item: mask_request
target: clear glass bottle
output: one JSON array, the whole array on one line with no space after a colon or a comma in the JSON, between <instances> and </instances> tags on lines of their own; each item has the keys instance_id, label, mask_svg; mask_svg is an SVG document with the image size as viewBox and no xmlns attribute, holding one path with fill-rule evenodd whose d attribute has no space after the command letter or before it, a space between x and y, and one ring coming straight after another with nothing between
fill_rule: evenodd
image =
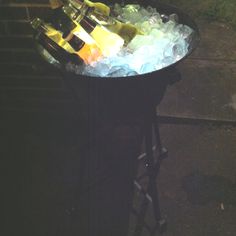
<instances>
[{"instance_id":1,"label":"clear glass bottle","mask_svg":"<svg viewBox=\"0 0 236 236\"><path fill-rule=\"evenodd\" d=\"M97 45L97 44L92 41L91 41L88 43L84 41L79 37L77 36L75 32L68 32L68 35L64 34L64 38L70 45L75 51L79 56L79 57L83 59L86 64L90 64L94 62L99 60L102 56L102 53L100 49Z\"/></svg>"},{"instance_id":2,"label":"clear glass bottle","mask_svg":"<svg viewBox=\"0 0 236 236\"><path fill-rule=\"evenodd\" d=\"M50 17L49 16L49 21L53 26L56 30L61 30L61 29L63 26L67 28L71 28L75 27L75 26L72 21L68 18L68 16L64 14L64 13L62 10L63 5L62 1L58 0L49 0L52 11L52 13Z\"/></svg>"},{"instance_id":3,"label":"clear glass bottle","mask_svg":"<svg viewBox=\"0 0 236 236\"><path fill-rule=\"evenodd\" d=\"M85 16L94 21L100 25L104 26L105 28L114 33L117 34L124 39L126 45L138 34L142 34L144 33L137 29L133 24L120 22L114 18L107 15L102 14L99 12L94 10L94 8L87 8L86 12L85 10L80 10L84 8L79 6L81 5L72 4L68 4L70 5L65 5L64 9L65 8L67 8L68 14L72 20L77 21L77 22ZM70 2L78 2L80 1L74 0L70 0Z\"/></svg>"},{"instance_id":4,"label":"clear glass bottle","mask_svg":"<svg viewBox=\"0 0 236 236\"><path fill-rule=\"evenodd\" d=\"M41 19L37 18L31 22L33 29L37 32L36 37L37 42L54 58L61 63L64 64L71 62L78 64L82 64L83 62L82 58L81 58L77 55L75 53L71 53L64 48L60 45L59 46L59 42L61 38L57 35L52 33L48 27L48 25L44 23Z\"/></svg>"},{"instance_id":5,"label":"clear glass bottle","mask_svg":"<svg viewBox=\"0 0 236 236\"><path fill-rule=\"evenodd\" d=\"M81 11L79 9L75 9L71 4L67 5L63 5L63 11L79 26L80 26L95 40L97 44L100 48L103 54L103 55L108 56L114 55L118 53L124 45L124 41L119 35L112 32L111 32L104 27L100 25L95 21L86 16L82 15Z\"/></svg>"},{"instance_id":6,"label":"clear glass bottle","mask_svg":"<svg viewBox=\"0 0 236 236\"><path fill-rule=\"evenodd\" d=\"M110 15L110 8L106 5L104 3L98 2L92 2L88 0L68 0L66 1L75 7L75 8L79 9L82 13L83 15L87 15L89 11L90 12L93 12L101 15L108 16Z\"/></svg>"}]
</instances>

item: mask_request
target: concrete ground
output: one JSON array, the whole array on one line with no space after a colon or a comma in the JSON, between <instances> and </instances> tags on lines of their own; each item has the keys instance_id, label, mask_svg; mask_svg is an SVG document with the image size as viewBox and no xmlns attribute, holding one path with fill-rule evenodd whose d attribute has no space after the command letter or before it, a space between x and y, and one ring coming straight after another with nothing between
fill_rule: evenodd
<instances>
[{"instance_id":1,"label":"concrete ground","mask_svg":"<svg viewBox=\"0 0 236 236\"><path fill-rule=\"evenodd\" d=\"M161 134L164 145L169 149L169 156L163 163L158 180L160 199L163 216L167 218L168 224L168 231L162 235L171 236L208 236L212 235L221 236L229 235L234 236L236 231L236 177L235 173L236 163L236 49L236 32L231 27L223 23L198 21L198 25L201 33L201 43L194 53L178 67L182 75L182 80L168 89L164 99L158 109L159 115L173 118L168 125L164 118L161 128ZM146 216L148 224L152 221L151 216ZM150 235L145 230L142 235Z\"/></svg>"}]
</instances>

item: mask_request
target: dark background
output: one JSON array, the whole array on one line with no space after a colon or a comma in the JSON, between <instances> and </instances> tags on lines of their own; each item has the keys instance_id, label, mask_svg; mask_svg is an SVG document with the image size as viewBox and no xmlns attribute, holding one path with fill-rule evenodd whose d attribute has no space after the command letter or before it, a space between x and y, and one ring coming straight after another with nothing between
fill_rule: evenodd
<instances>
[{"instance_id":1,"label":"dark background","mask_svg":"<svg viewBox=\"0 0 236 236\"><path fill-rule=\"evenodd\" d=\"M91 125L91 118L88 114L88 108L83 106L83 101L78 103L70 89L65 85L60 73L41 59L34 47L33 32L29 23L35 16L44 18L51 12L47 1L33 1L0 1L0 12L0 142L0 148L3 183L3 212L4 225L2 234L11 236L18 235L34 236L71 235L116 235L126 234L129 213L129 207L127 202L133 185L129 180L134 166L133 161L125 160L125 168L118 159L133 156L137 157L137 142L133 138L134 131L128 126L120 128L104 121L94 118L99 124ZM96 136L98 140L90 144L91 138ZM88 191L88 186L93 185ZM133 135L127 136L127 132ZM112 210L115 206L116 211Z\"/></svg>"}]
</instances>

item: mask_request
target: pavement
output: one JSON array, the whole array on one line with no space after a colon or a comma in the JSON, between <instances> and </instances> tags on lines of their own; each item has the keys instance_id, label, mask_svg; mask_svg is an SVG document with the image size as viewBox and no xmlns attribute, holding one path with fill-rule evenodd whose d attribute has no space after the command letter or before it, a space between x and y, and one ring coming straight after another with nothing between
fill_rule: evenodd
<instances>
[{"instance_id":1,"label":"pavement","mask_svg":"<svg viewBox=\"0 0 236 236\"><path fill-rule=\"evenodd\" d=\"M226 24L217 22L210 22L199 21L198 24L201 36L201 41L199 46L189 58L179 65L179 69L182 75L182 81L169 88L165 96L165 98L159 107L160 115L176 116L192 118L224 120L236 120L236 84L235 80L236 76L236 41L234 40L236 36L236 31Z\"/></svg>"},{"instance_id":2,"label":"pavement","mask_svg":"<svg viewBox=\"0 0 236 236\"><path fill-rule=\"evenodd\" d=\"M234 236L236 231L236 178L235 174L236 160L236 52L236 32L226 23L197 21L201 35L201 43L195 52L186 60L177 67L182 75L182 80L169 88L162 102L158 108L159 116L164 117L161 127L161 135L164 145L169 151L169 157L163 162L158 180L158 184L162 214L168 221L168 228L163 236L223 236L227 235ZM150 207L146 220L149 225L153 225L153 220ZM144 230L142 236L149 236L148 232ZM131 234L134 225L132 222L130 233Z\"/></svg>"}]
</instances>

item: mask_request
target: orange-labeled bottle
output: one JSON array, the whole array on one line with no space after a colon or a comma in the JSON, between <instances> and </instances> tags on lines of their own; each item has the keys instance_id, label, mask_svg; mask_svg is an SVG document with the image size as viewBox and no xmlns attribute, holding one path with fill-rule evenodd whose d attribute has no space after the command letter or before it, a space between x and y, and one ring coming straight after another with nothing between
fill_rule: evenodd
<instances>
[{"instance_id":1,"label":"orange-labeled bottle","mask_svg":"<svg viewBox=\"0 0 236 236\"><path fill-rule=\"evenodd\" d=\"M98 46L94 43L93 42L89 43L88 42L84 42L81 38L77 37L76 33L73 33L69 32L66 34L65 32L63 36L65 40L65 42L66 40L75 51L78 56L83 59L86 64L90 64L97 61L102 57L102 53Z\"/></svg>"},{"instance_id":2,"label":"orange-labeled bottle","mask_svg":"<svg viewBox=\"0 0 236 236\"><path fill-rule=\"evenodd\" d=\"M80 10L79 9L75 9L70 3L69 5L65 5L63 6L63 10L78 27L82 28L87 34L88 35L93 38L101 50L104 56L111 56L116 54L120 51L124 44L124 40L117 34L111 32L97 22L91 19L86 16L82 15Z\"/></svg>"}]
</instances>

